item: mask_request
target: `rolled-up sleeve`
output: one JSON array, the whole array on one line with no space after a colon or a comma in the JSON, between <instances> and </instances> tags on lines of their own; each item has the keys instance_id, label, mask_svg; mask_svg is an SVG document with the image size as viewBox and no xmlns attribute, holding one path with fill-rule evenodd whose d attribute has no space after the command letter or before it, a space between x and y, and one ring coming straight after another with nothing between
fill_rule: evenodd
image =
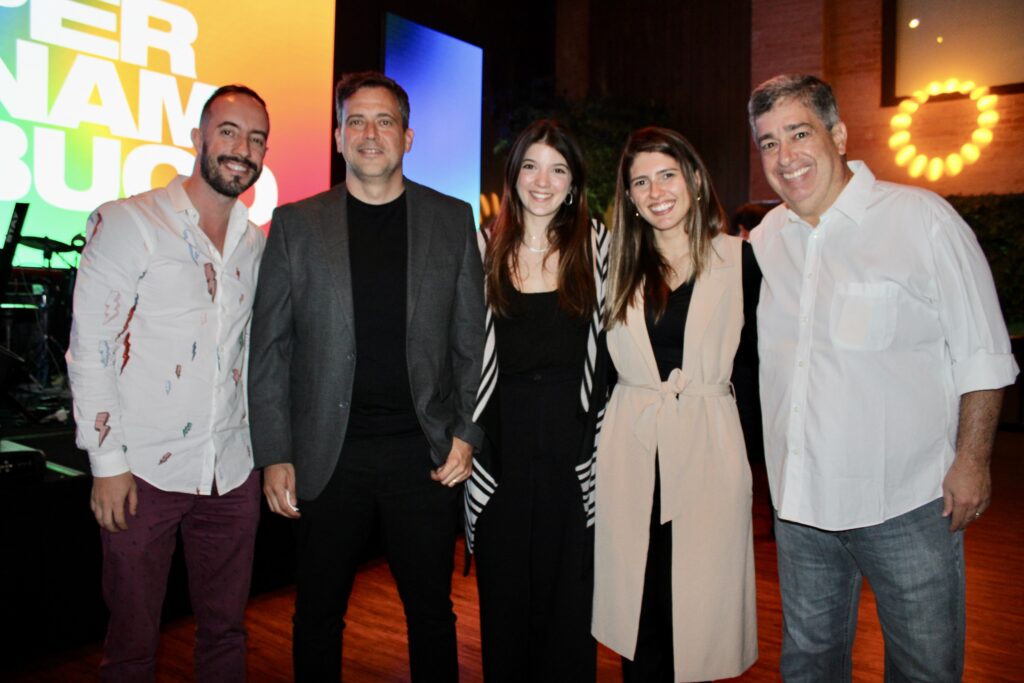
<instances>
[{"instance_id":1,"label":"rolled-up sleeve","mask_svg":"<svg viewBox=\"0 0 1024 683\"><path fill-rule=\"evenodd\" d=\"M1011 351L1008 333L1000 307L990 268L972 230L951 207L943 207L943 211L936 216L930 236L935 268L935 282L938 293L938 311L952 361L954 382L960 396L973 391L996 389L1012 384L1019 370Z\"/></svg>"}]
</instances>

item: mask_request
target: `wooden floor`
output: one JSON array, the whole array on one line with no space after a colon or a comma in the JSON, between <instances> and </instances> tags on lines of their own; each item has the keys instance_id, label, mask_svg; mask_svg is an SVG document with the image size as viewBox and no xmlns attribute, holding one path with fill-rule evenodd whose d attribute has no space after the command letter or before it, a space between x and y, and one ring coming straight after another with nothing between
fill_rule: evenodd
<instances>
[{"instance_id":1,"label":"wooden floor","mask_svg":"<svg viewBox=\"0 0 1024 683\"><path fill-rule=\"evenodd\" d=\"M965 682L1024 681L1024 450L1024 434L1000 432L993 461L994 503L981 521L966 534L968 620ZM360 574L354 590L347 621L344 668L345 680L354 683L408 680L404 626L400 605L386 564L377 561ZM760 650L760 660L738 681L777 681L781 627L775 549L770 530L770 509L763 480L756 489L754 520ZM250 680L260 682L290 681L292 590L283 590L253 599L247 612ZM463 682L474 683L482 680L475 577L454 577L453 598L458 619L459 656ZM101 650L98 644L47 660L20 672L12 680L27 682L53 681L70 682L95 680ZM870 589L865 589L859 616L854 681L882 681L882 641ZM190 656L194 625L189 618L166 626L160 651L158 682L190 681ZM603 648L599 654L598 683L620 682L619 658Z\"/></svg>"}]
</instances>

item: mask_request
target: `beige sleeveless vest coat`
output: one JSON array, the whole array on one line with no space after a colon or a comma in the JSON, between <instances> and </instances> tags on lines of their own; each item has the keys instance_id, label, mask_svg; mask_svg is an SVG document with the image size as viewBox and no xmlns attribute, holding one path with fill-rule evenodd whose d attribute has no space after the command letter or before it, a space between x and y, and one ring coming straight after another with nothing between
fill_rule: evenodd
<instances>
[{"instance_id":1,"label":"beige sleeveless vest coat","mask_svg":"<svg viewBox=\"0 0 1024 683\"><path fill-rule=\"evenodd\" d=\"M631 659L635 652L647 554L657 452L661 471L661 523L672 521L672 599L675 681L694 681L735 677L757 659L756 609L751 516L752 480L730 380L743 322L741 240L720 234L714 238L710 267L697 279L687 317L682 364L662 383L647 332L642 296L628 311L626 325L619 324L608 332L608 349L620 377L608 405L598 444L596 494L595 581L593 636L614 651Z\"/></svg>"}]
</instances>

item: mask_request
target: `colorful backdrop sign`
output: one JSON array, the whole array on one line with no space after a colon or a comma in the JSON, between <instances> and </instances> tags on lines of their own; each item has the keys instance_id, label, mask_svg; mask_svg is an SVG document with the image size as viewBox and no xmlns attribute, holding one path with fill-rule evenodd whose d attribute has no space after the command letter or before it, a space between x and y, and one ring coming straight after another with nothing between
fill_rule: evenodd
<instances>
[{"instance_id":1,"label":"colorful backdrop sign","mask_svg":"<svg viewBox=\"0 0 1024 683\"><path fill-rule=\"evenodd\" d=\"M187 0L0 0L0 224L5 225L17 200L31 204L23 233L68 242L83 231L88 212L104 201L166 184L176 174L190 174L195 159L189 135L207 98L220 85L240 82L258 91L268 104L272 128L264 171L258 183L243 196L255 223L266 225L274 207L328 188L331 150L334 0L310 0L294 3L260 0L233 3ZM15 256L15 265L44 265L42 253L22 246Z\"/></svg>"}]
</instances>

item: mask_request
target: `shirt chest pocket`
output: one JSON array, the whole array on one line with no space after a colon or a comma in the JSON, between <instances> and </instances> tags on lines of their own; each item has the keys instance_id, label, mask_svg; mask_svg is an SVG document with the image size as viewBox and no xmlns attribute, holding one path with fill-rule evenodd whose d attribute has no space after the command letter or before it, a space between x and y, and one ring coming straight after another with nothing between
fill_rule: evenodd
<instances>
[{"instance_id":1,"label":"shirt chest pocket","mask_svg":"<svg viewBox=\"0 0 1024 683\"><path fill-rule=\"evenodd\" d=\"M893 282L870 283L852 283L837 283L831 306L829 326L830 335L833 345L838 348L855 351L879 351L889 347L894 339L897 320L899 287Z\"/></svg>"}]
</instances>

